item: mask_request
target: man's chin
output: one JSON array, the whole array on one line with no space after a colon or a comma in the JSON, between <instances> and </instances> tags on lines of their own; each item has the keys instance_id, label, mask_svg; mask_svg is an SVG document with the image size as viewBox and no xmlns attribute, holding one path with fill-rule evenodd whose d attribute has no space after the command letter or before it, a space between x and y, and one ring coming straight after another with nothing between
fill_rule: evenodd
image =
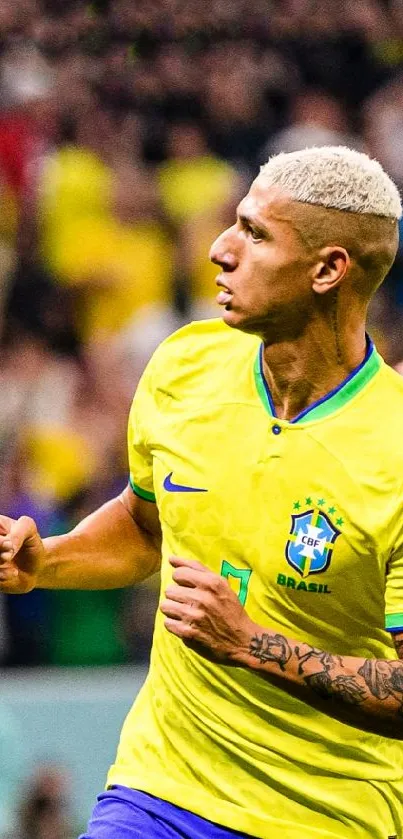
<instances>
[{"instance_id":1,"label":"man's chin","mask_svg":"<svg viewBox=\"0 0 403 839\"><path fill-rule=\"evenodd\" d=\"M226 325L236 328L242 320L242 317L239 312L235 312L230 304L227 306L223 307L221 314L222 319Z\"/></svg>"},{"instance_id":2,"label":"man's chin","mask_svg":"<svg viewBox=\"0 0 403 839\"><path fill-rule=\"evenodd\" d=\"M256 333L256 319L253 319L244 312L241 312L239 309L235 310L230 303L228 307L224 307L222 314L222 319L229 327L253 334L257 334L258 328Z\"/></svg>"}]
</instances>

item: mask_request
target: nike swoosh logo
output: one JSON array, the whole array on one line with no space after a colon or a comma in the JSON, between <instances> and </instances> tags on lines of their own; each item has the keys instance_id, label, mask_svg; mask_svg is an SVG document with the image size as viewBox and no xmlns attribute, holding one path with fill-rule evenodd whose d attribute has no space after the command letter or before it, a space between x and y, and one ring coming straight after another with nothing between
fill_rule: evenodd
<instances>
[{"instance_id":1,"label":"nike swoosh logo","mask_svg":"<svg viewBox=\"0 0 403 839\"><path fill-rule=\"evenodd\" d=\"M193 492L191 493L207 492L207 489L200 488L174 483L171 479L174 472L170 472L165 478L163 484L163 488L168 492Z\"/></svg>"}]
</instances>

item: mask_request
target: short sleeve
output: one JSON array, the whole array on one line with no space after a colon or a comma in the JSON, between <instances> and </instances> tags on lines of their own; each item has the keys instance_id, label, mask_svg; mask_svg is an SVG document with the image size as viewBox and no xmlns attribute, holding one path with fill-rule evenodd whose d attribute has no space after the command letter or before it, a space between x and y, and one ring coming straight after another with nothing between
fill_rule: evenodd
<instances>
[{"instance_id":1,"label":"short sleeve","mask_svg":"<svg viewBox=\"0 0 403 839\"><path fill-rule=\"evenodd\" d=\"M155 502L155 498L153 482L153 461L149 443L151 426L156 412L153 383L153 360L150 361L143 374L137 388L130 411L128 423L128 457L130 474L129 481L134 493L145 500Z\"/></svg>"},{"instance_id":2,"label":"short sleeve","mask_svg":"<svg viewBox=\"0 0 403 839\"><path fill-rule=\"evenodd\" d=\"M403 544L392 556L388 564L386 580L385 603L385 628L391 632L403 631Z\"/></svg>"}]
</instances>

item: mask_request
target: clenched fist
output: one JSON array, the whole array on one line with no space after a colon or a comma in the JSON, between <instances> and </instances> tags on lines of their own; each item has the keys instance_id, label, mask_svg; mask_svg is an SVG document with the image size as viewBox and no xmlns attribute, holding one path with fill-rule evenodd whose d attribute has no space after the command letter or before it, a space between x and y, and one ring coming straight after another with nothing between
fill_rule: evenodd
<instances>
[{"instance_id":1,"label":"clenched fist","mask_svg":"<svg viewBox=\"0 0 403 839\"><path fill-rule=\"evenodd\" d=\"M44 548L41 538L38 533L35 522L26 515L16 520L0 514L0 592L11 594L22 594L31 591L37 584L38 576L44 561Z\"/></svg>"},{"instance_id":2,"label":"clenched fist","mask_svg":"<svg viewBox=\"0 0 403 839\"><path fill-rule=\"evenodd\" d=\"M212 572L198 561L171 556L170 562L174 569L173 582L165 591L165 598L160 605L160 609L165 616L164 624L168 631L180 638L199 653L212 660L230 664L241 664L247 655L249 645L257 626L250 618L226 580L221 576Z\"/></svg>"}]
</instances>

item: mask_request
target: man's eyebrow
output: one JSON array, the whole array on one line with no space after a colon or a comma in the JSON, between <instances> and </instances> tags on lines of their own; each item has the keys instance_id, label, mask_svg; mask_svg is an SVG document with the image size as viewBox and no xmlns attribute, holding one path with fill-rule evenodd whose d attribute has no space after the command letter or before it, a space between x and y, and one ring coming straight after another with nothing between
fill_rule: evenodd
<instances>
[{"instance_id":1,"label":"man's eyebrow","mask_svg":"<svg viewBox=\"0 0 403 839\"><path fill-rule=\"evenodd\" d=\"M263 232L268 232L268 228L262 223L257 219L251 216L244 212L239 213L237 210L237 216L240 221L244 225L248 226L249 225L254 227Z\"/></svg>"}]
</instances>

